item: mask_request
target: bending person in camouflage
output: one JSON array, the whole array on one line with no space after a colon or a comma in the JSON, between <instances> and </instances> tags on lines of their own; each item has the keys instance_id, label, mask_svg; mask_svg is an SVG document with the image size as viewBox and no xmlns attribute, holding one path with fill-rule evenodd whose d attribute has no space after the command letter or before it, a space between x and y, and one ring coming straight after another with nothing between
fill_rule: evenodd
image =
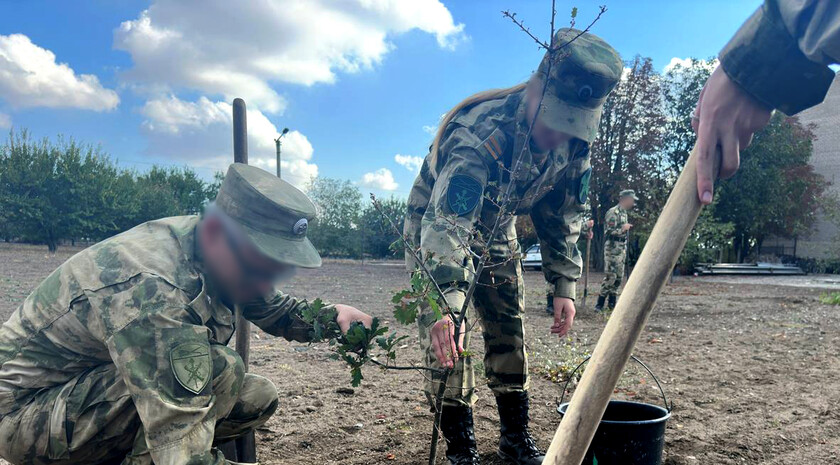
<instances>
[{"instance_id":1,"label":"bending person in camouflage","mask_svg":"<svg viewBox=\"0 0 840 465\"><path fill-rule=\"evenodd\" d=\"M582 208L587 198L590 177L589 144L595 138L602 106L621 76L623 64L614 48L590 33L570 42L580 31L565 29L558 31L554 44L566 44L562 58L550 61L548 55L528 83L511 88L480 93L465 100L445 116L409 196L405 232L426 256L433 253L431 271L454 311L459 312L466 300L466 291L475 273L474 254L483 253L482 236L486 238L499 213L496 201L512 182L512 198L509 214L530 214L541 243L542 267L547 280L554 286L554 323L550 331L563 337L570 330L574 317L575 281L580 277L582 261L576 243L580 233ZM485 345L484 372L496 399L501 423L500 455L517 464L540 464L544 457L529 432L528 375L523 333L524 291L515 223L513 215L502 218L499 232L490 248L490 257L471 302L481 323ZM452 368L446 387L441 429L448 443L447 456L452 464L474 464L479 462L473 427L472 406L476 399L472 360L458 355L471 336L468 331L456 348L453 322L448 315L440 320L426 307L419 316L420 336L427 366ZM431 405L442 380L438 376L426 382L425 390ZM548 86L541 108L539 104L544 83ZM476 326L472 313L466 319L468 326ZM528 125L539 114L529 138ZM521 168L512 172L519 159ZM409 259L410 268L417 266Z\"/></svg>"},{"instance_id":2,"label":"bending person in camouflage","mask_svg":"<svg viewBox=\"0 0 840 465\"><path fill-rule=\"evenodd\" d=\"M623 190L620 194L619 203L608 210L605 216L604 268L606 274L603 280L595 310L601 312L604 308L606 298L610 309L615 308L618 291L623 279L627 248L626 240L628 232L633 226L628 221L628 211L632 209L638 199L633 190Z\"/></svg>"},{"instance_id":3,"label":"bending person in camouflage","mask_svg":"<svg viewBox=\"0 0 840 465\"><path fill-rule=\"evenodd\" d=\"M274 290L274 284L291 275L297 267L319 267L321 258L306 237L307 224L316 215L313 203L297 189L262 170L237 163L229 168L216 200L204 217L184 216L148 222L84 250L59 267L38 286L0 329L0 456L14 464L213 464L228 464L221 453L211 447L216 441L234 438L263 423L277 410L277 390L269 379L245 372L241 358L226 345L234 331L233 304L243 304L243 315L268 333L298 341L308 341L311 328L298 317L308 303ZM346 331L352 321L371 322L368 316L352 307L334 304L338 324Z\"/></svg>"}]
</instances>

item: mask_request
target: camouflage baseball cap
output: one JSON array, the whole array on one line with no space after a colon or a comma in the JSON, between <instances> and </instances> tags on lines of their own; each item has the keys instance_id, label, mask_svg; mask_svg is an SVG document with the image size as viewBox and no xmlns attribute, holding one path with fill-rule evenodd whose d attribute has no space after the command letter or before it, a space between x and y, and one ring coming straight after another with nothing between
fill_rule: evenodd
<instances>
[{"instance_id":1,"label":"camouflage baseball cap","mask_svg":"<svg viewBox=\"0 0 840 465\"><path fill-rule=\"evenodd\" d=\"M639 200L637 196L636 195L634 190L628 190L622 190L620 193L620 198L627 197L631 197L635 200Z\"/></svg>"},{"instance_id":2,"label":"camouflage baseball cap","mask_svg":"<svg viewBox=\"0 0 840 465\"><path fill-rule=\"evenodd\" d=\"M302 192L290 184L261 169L240 163L230 165L215 201L215 205L239 225L261 253L275 261L307 268L315 268L321 266L321 259L317 251L306 236L309 222L316 218L316 208L312 201Z\"/></svg>"},{"instance_id":3,"label":"camouflage baseball cap","mask_svg":"<svg viewBox=\"0 0 840 465\"><path fill-rule=\"evenodd\" d=\"M563 132L588 142L592 142L596 135L603 105L607 96L619 82L623 69L623 63L618 53L602 39L592 34L569 28L564 28L556 32L554 44L561 49L554 53L550 71L549 66L550 55L547 53L543 59L537 73L544 80L548 71L548 84L541 111L540 120L551 129Z\"/></svg>"}]
</instances>

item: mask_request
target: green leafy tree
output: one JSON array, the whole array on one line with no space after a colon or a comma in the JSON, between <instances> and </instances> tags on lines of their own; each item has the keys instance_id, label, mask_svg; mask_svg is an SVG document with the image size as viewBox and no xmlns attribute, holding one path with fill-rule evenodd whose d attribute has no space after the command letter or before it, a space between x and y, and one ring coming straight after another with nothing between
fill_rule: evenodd
<instances>
[{"instance_id":1,"label":"green leafy tree","mask_svg":"<svg viewBox=\"0 0 840 465\"><path fill-rule=\"evenodd\" d=\"M176 215L199 213L207 201L208 187L190 168L167 168L155 167L143 174L121 169L98 148L59 137L55 143L45 139L34 141L25 130L17 134L11 133L6 143L0 149L0 234L7 240L14 238L26 241L45 244L54 252L61 241L78 239L98 241L149 220Z\"/></svg>"},{"instance_id":2,"label":"green leafy tree","mask_svg":"<svg viewBox=\"0 0 840 465\"><path fill-rule=\"evenodd\" d=\"M396 249L400 258L402 258L402 246L393 247L400 238L388 221L371 203L365 206L362 212L359 223L359 233L362 239L362 252L366 255L376 258L394 257ZM385 200L380 201L380 205L385 215L396 220L398 227L402 229L407 206L406 201L395 197L391 197Z\"/></svg>"},{"instance_id":3,"label":"green leafy tree","mask_svg":"<svg viewBox=\"0 0 840 465\"><path fill-rule=\"evenodd\" d=\"M777 112L766 127L756 134L752 144L741 153L741 164L737 173L729 180L720 183L715 215L719 221L732 223L734 227L734 247L740 260L748 258L753 250L760 246L765 237L772 235L785 238L791 238L809 231L814 225L818 212L826 200L822 197L827 183L808 163L812 153L813 129L804 126L794 117L789 117Z\"/></svg>"},{"instance_id":4,"label":"green leafy tree","mask_svg":"<svg viewBox=\"0 0 840 465\"><path fill-rule=\"evenodd\" d=\"M672 179L671 183L675 182L684 165L696 141L696 135L691 125L691 117L702 89L717 64L717 59L701 60L694 58L690 58L687 64L678 64L668 70L662 77L662 92L664 108L666 116L665 131L663 141L665 154Z\"/></svg>"},{"instance_id":5,"label":"green leafy tree","mask_svg":"<svg viewBox=\"0 0 840 465\"><path fill-rule=\"evenodd\" d=\"M310 197L318 208L318 219L310 228L308 236L315 246L323 255L332 256L355 257L359 256L361 247L359 231L360 218L362 210L362 193L350 181L319 177L314 179L307 190Z\"/></svg>"}]
</instances>

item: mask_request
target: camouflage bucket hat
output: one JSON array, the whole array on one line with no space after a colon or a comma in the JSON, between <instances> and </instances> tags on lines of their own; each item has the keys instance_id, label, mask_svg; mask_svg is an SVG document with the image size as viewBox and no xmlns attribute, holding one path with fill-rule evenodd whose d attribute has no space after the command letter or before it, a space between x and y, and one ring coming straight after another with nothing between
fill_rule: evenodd
<instances>
[{"instance_id":1,"label":"camouflage bucket hat","mask_svg":"<svg viewBox=\"0 0 840 465\"><path fill-rule=\"evenodd\" d=\"M569 28L557 30L553 44L561 49L554 53L548 80L547 88L539 118L545 125L554 130L563 132L591 143L595 138L603 106L608 95L620 80L623 69L623 63L618 53L602 39L592 34ZM551 56L547 53L543 59L537 72L540 78L545 80Z\"/></svg>"},{"instance_id":2,"label":"camouflage bucket hat","mask_svg":"<svg viewBox=\"0 0 840 465\"><path fill-rule=\"evenodd\" d=\"M302 192L290 184L261 169L239 163L230 165L215 201L216 206L238 224L260 252L275 261L307 268L315 268L321 266L321 259L316 249L306 236L309 222L316 218L316 208L312 201Z\"/></svg>"}]
</instances>

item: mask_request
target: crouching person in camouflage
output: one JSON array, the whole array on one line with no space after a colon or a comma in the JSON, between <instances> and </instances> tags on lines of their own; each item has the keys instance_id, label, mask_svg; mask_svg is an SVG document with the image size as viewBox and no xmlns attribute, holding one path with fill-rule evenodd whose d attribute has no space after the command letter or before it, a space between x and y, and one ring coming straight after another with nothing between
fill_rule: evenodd
<instances>
[{"instance_id":1,"label":"crouching person in camouflage","mask_svg":"<svg viewBox=\"0 0 840 465\"><path fill-rule=\"evenodd\" d=\"M483 244L500 213L496 199L512 184L512 199L507 212L515 215L530 214L541 244L542 266L547 280L554 286L554 322L550 332L563 336L570 330L575 314L575 281L580 277L582 262L577 246L590 178L589 144L594 140L603 103L620 78L623 65L616 51L597 36L565 28L558 32L554 42L565 49L562 58L546 57L529 82L511 88L480 93L466 99L446 114L409 195L405 234L419 245L424 256L433 253L430 271L455 313L459 312L466 300L466 291L475 273L476 255L483 253ZM476 314L467 316L466 326L477 328L480 320L486 352L484 362L486 379L495 396L502 428L498 454L515 464L541 464L544 456L529 431L528 372L523 333L524 291L515 221L513 215L501 218L500 229L489 249L490 257L472 299ZM427 366L452 369L445 388L441 430L447 442L447 456L451 464L479 464L471 407L476 399L472 359L458 354L468 343L470 332L462 335L464 341L457 344L450 315L440 319L427 308L419 314L420 336ZM432 406L442 380L440 375L429 379L424 390ZM538 115L530 137L526 137L534 115ZM540 106L544 83L548 88Z\"/></svg>"},{"instance_id":2,"label":"crouching person in camouflage","mask_svg":"<svg viewBox=\"0 0 840 465\"><path fill-rule=\"evenodd\" d=\"M232 164L215 201L203 218L192 216L168 218L149 222L90 247L71 258L43 281L0 329L0 456L14 464L229 464L213 443L236 437L265 422L278 407L276 387L268 379L245 372L241 358L226 345L234 332L233 305L242 304L244 317L271 334L302 342L310 338L310 328L298 316L308 303L274 290L274 284L291 275L297 267L315 268L322 264L318 253L306 237L307 224L315 215L315 207L303 193L268 173L246 165ZM345 332L353 320L369 324L370 318L351 306L334 305L338 323Z\"/></svg>"},{"instance_id":3,"label":"crouching person in camouflage","mask_svg":"<svg viewBox=\"0 0 840 465\"><path fill-rule=\"evenodd\" d=\"M605 276L603 280L595 310L602 311L606 301L610 309L615 309L618 291L624 276L624 271L627 249L627 235L632 226L628 221L628 211L634 207L637 198L633 190L622 190L620 194L619 203L607 211L604 225L605 231L604 258Z\"/></svg>"}]
</instances>

